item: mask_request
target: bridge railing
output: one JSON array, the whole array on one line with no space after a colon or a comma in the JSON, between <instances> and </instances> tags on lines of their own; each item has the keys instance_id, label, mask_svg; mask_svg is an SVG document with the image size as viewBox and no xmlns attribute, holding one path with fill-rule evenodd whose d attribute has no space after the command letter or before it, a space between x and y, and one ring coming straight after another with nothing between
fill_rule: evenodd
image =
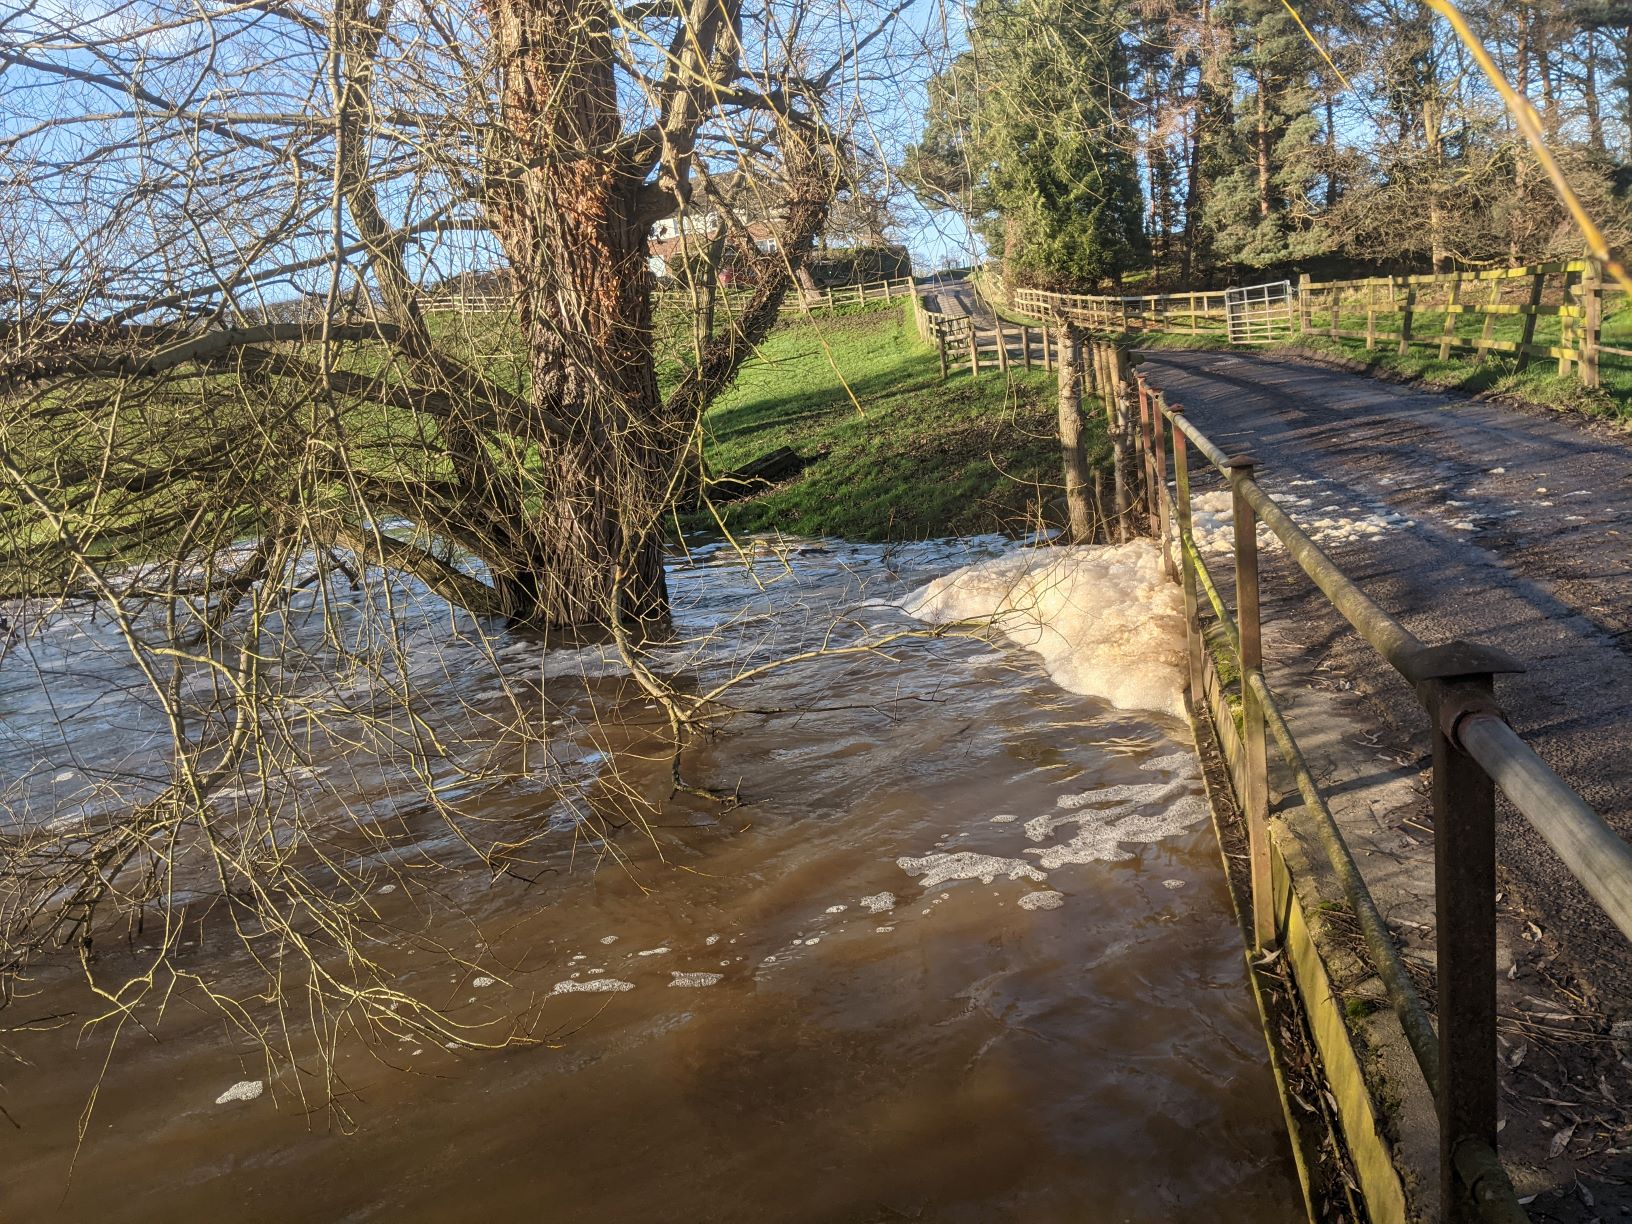
<instances>
[{"instance_id":1,"label":"bridge railing","mask_svg":"<svg viewBox=\"0 0 1632 1224\"><path fill-rule=\"evenodd\" d=\"M1239 720L1221 699L1212 703L1215 719L1229 721L1234 736L1223 736L1247 830L1251 868L1253 933L1259 948L1274 948L1280 938L1271 882L1267 740L1272 739L1298 790L1413 1054L1438 1107L1443 1219L1508 1224L1526 1219L1497 1155L1495 792L1499 789L1549 844L1624 935L1632 940L1632 849L1509 726L1494 699L1494 676L1523 669L1494 648L1466 642L1427 645L1348 577L1261 485L1254 459L1224 451L1139 374L1135 376L1148 515L1169 573L1181 582L1187 617L1192 703L1205 708L1203 652L1211 649L1196 614L1205 597L1239 666L1241 707ZM1438 1032L1263 673L1258 554L1258 524L1266 526L1337 611L1414 689L1424 707L1432 745ZM1233 508L1234 610L1229 607L1193 533L1191 448L1228 480ZM1174 478L1171 492L1166 481L1170 454Z\"/></svg>"}]
</instances>

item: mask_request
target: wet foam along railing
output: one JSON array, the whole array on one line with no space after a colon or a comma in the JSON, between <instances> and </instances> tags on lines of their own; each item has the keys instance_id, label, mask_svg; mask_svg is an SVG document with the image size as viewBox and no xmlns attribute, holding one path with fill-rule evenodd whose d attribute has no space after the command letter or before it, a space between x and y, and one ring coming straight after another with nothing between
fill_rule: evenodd
<instances>
[{"instance_id":1,"label":"wet foam along railing","mask_svg":"<svg viewBox=\"0 0 1632 1224\"><path fill-rule=\"evenodd\" d=\"M1242 703L1235 768L1251 854L1253 929L1260 948L1273 948L1281 937L1269 889L1267 739L1272 739L1292 776L1422 1073L1436 1100L1439 1116L1442 1208L1446 1220L1520 1221L1526 1218L1496 1154L1497 1118L1495 847L1495 791L1497 787L1544 838L1624 934L1632 940L1632 850L1509 726L1494 700L1494 675L1523 669L1499 650L1459 640L1430 647L1357 587L1258 483L1253 459L1225 453L1145 380L1136 375L1149 516L1169 573L1184 586L1193 705L1202 705L1202 651L1209 649L1196 612L1204 595L1240 665ZM1260 522L1272 532L1340 614L1416 691L1428 715L1432 746L1438 996L1438 1034L1262 671L1257 544ZM1190 457L1192 447L1229 480L1234 516L1235 609L1233 616L1193 534ZM1166 482L1169 445L1175 474L1171 492Z\"/></svg>"}]
</instances>

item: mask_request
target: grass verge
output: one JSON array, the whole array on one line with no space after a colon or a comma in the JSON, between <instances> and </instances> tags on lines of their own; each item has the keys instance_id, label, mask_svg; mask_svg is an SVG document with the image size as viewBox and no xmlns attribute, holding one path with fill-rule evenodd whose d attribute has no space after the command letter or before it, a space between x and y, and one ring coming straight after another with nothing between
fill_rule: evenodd
<instances>
[{"instance_id":1,"label":"grass verge","mask_svg":"<svg viewBox=\"0 0 1632 1224\"><path fill-rule=\"evenodd\" d=\"M1360 364L1366 372L1475 396L1494 396L1531 406L1576 413L1598 420L1632 423L1632 362L1606 356L1601 363L1601 387L1586 388L1574 373L1559 375L1554 361L1535 358L1522 370L1515 358L1493 355L1477 361L1471 355L1455 355L1440 361L1435 344L1414 345L1401 355L1396 342L1380 342L1368 351L1363 340L1331 337L1319 331L1328 321L1317 315L1316 329L1279 344L1260 346L1257 351L1295 356L1300 354L1342 359ZM1136 333L1124 338L1134 347L1151 350L1231 348L1221 334ZM1604 342L1626 344L1626 333L1632 330L1632 312L1621 312L1604 323ZM1379 328L1398 325L1391 319L1380 319ZM1437 328L1425 328L1420 334L1437 337Z\"/></svg>"},{"instance_id":2,"label":"grass verge","mask_svg":"<svg viewBox=\"0 0 1632 1224\"><path fill-rule=\"evenodd\" d=\"M919 340L905 306L879 303L844 313L787 321L772 334L705 418L705 456L711 473L730 472L780 447L792 447L807 463L801 472L756 495L715 506L731 533L770 531L871 541L1020 530L1060 520L1061 485L1054 374L1039 370L984 373L977 378L955 368L943 383L936 352ZM1089 411L1085 443L1091 463L1105 464L1109 451L1102 418ZM682 518L687 530L718 526L706 508Z\"/></svg>"}]
</instances>

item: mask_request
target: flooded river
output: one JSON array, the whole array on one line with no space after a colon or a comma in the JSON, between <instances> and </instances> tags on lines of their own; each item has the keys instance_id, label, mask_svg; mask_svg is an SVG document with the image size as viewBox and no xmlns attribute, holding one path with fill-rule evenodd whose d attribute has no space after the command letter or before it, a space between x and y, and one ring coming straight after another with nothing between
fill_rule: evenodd
<instances>
[{"instance_id":1,"label":"flooded river","mask_svg":"<svg viewBox=\"0 0 1632 1224\"><path fill-rule=\"evenodd\" d=\"M1139 657L1163 629L1126 586L1154 572L1152 557L1127 550L1068 575L1101 593L1075 638L1031 591L1044 622L994 638L910 637L769 672L727 694L736 712L681 757L687 782L740 794L740 807L671 790L664 724L649 696L603 652L505 638L465 652L443 640L435 675L418 678L420 701L463 711L443 725L451 756L485 742L482 781L436 790L468 823L462 833L383 771L346 759L340 712L294 785L341 831L319 839L368 895L357 937L388 979L440 1008L463 1041L338 1021L313 1039L310 999L291 984L276 1058L200 1000L192 972L241 999L265 981L207 905L168 945L173 997L129 1026L104 1070L110 1024L81 1028L100 1006L67 970L42 969L0 1022L37 1025L0 1035L1 1219L23 1220L892 1222L1298 1220L1299 1194L1188 733L1173 711L1173 678ZM936 621L1037 578L1036 562L996 539L885 548L829 543L758 549L751 568L718 547L673 570L680 639L658 662L696 688L783 653L884 640ZM13 830L110 802L109 776L153 733L152 713L93 696L116 651L95 627L60 619L0 665L0 755ZM147 971L158 935L146 928L103 943L96 965L113 980ZM501 748L518 704L551 730L552 772ZM470 827L528 849L498 873L468 848ZM76 728L53 722L51 694L89 703ZM388 817L411 837L374 843L362 831ZM974 561L974 585L923 584ZM266 778L237 792L271 802Z\"/></svg>"}]
</instances>

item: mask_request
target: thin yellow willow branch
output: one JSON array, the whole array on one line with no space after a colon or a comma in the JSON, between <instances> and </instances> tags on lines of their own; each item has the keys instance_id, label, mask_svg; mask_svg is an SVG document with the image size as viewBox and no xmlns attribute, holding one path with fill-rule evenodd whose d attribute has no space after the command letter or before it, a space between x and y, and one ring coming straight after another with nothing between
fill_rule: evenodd
<instances>
[{"instance_id":1,"label":"thin yellow willow branch","mask_svg":"<svg viewBox=\"0 0 1632 1224\"><path fill-rule=\"evenodd\" d=\"M1446 20L1500 95L1559 197L1580 230L1592 255L1602 262L1605 271L1627 292L1632 293L1632 276L1613 254L1605 237L1567 181L1546 143L1539 117L1531 103L1513 88L1451 0L1426 0L1430 7Z\"/></svg>"}]
</instances>

